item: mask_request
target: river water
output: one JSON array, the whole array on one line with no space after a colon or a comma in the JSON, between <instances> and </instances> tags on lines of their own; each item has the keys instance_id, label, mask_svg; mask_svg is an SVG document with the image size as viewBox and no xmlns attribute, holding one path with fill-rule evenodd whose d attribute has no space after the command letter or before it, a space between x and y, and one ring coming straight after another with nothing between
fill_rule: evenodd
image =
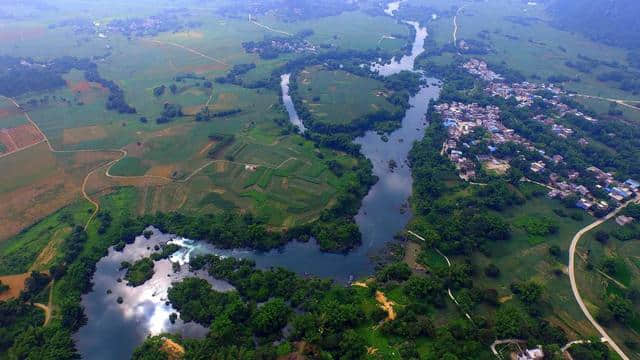
<instances>
[{"instance_id":1,"label":"river water","mask_svg":"<svg viewBox=\"0 0 640 360\"><path fill-rule=\"evenodd\" d=\"M412 177L406 159L413 142L421 139L427 124L425 117L429 101L438 97L440 88L436 79L426 79L431 86L426 86L410 99L410 107L403 118L401 128L388 135L388 142L371 130L355 140L361 147L361 153L373 162L373 172L380 178L364 199L355 220L362 234L363 244L348 254L321 253L313 240L303 243L294 241L277 250L262 253L245 250L221 250L206 243L159 233L156 229L152 238L138 237L134 244L127 245L122 253L111 250L97 265L92 292L83 296L82 301L89 322L73 336L84 360L128 359L134 349L148 336L165 332L180 333L187 337L203 337L208 329L193 323L184 324L179 318L173 325L169 320L169 315L176 310L167 302L167 290L172 283L188 276L198 276L206 279L220 292L234 289L230 284L211 278L205 273L190 273L187 264L192 257L202 253L253 259L259 268L284 267L299 274L332 278L338 282L345 283L357 278L370 275L374 270L372 256L380 253L396 234L404 229L411 216L407 205L412 189ZM116 281L124 277L125 270L118 270L122 261L132 262L152 254L154 246L169 242L180 245L181 249L168 259L156 262L154 277L137 288L126 286L126 280ZM405 70L413 71L416 57L423 52L427 30L414 22L405 22L416 29L416 37L410 54L386 64L372 64L372 68L385 77ZM283 101L292 123L304 131L304 125L297 114L289 93L290 73L281 78ZM387 14L391 15L402 5L400 1L388 5ZM172 262L183 265L178 272L174 272ZM392 172L389 166L391 159L398 165ZM123 298L123 304L116 303L118 296Z\"/></svg>"},{"instance_id":2,"label":"river water","mask_svg":"<svg viewBox=\"0 0 640 360\"><path fill-rule=\"evenodd\" d=\"M281 77L282 100L284 104L288 114L290 122L295 126L299 128L301 133L305 133L306 129L302 121L297 113L291 97L289 94L289 87L291 74L283 74Z\"/></svg>"}]
</instances>

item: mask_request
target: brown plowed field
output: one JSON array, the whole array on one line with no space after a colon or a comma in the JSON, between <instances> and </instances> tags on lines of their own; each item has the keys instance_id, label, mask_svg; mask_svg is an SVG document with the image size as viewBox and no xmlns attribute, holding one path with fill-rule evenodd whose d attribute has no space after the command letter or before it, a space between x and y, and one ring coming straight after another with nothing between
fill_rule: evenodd
<instances>
[{"instance_id":1,"label":"brown plowed field","mask_svg":"<svg viewBox=\"0 0 640 360\"><path fill-rule=\"evenodd\" d=\"M18 148L22 148L39 142L45 139L40 132L33 125L29 124L25 124L14 128L7 129L8 133Z\"/></svg>"},{"instance_id":2,"label":"brown plowed field","mask_svg":"<svg viewBox=\"0 0 640 360\"><path fill-rule=\"evenodd\" d=\"M22 151L5 158L0 159L0 168L12 170L0 173L0 229L0 241L17 234L27 226L31 225L61 208L80 198L82 183L87 173L98 166L118 157L120 153L114 152L92 152L53 154L49 151L47 144L43 143Z\"/></svg>"}]
</instances>

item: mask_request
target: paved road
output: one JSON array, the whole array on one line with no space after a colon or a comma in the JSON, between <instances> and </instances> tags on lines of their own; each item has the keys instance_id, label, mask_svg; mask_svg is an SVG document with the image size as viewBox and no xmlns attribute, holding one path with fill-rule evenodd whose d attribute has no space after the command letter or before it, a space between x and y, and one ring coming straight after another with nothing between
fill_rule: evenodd
<instances>
[{"instance_id":1,"label":"paved road","mask_svg":"<svg viewBox=\"0 0 640 360\"><path fill-rule=\"evenodd\" d=\"M582 311L587 318L600 334L603 341L609 344L623 360L630 360L607 333L605 329L599 324L590 313L583 301L578 289L575 276L575 253L578 244L583 235L614 217L625 207L633 201L629 201L603 218L596 221L580 230L574 237L571 244L569 252L569 273L572 292Z\"/></svg>"}]
</instances>

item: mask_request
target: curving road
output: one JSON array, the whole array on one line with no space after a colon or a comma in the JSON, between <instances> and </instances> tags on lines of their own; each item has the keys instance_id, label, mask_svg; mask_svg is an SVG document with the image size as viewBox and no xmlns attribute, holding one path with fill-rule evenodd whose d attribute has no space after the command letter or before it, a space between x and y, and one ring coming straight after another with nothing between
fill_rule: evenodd
<instances>
[{"instance_id":1,"label":"curving road","mask_svg":"<svg viewBox=\"0 0 640 360\"><path fill-rule=\"evenodd\" d=\"M579 292L576 281L575 274L575 253L578 244L583 235L604 223L605 222L613 218L623 209L635 200L630 200L609 214L607 216L592 223L580 230L573 238L569 252L569 273L572 292L582 311L589 321L600 334L603 341L608 343L615 352L624 360L630 360L621 349L607 333L605 329L596 321L587 308Z\"/></svg>"}]
</instances>

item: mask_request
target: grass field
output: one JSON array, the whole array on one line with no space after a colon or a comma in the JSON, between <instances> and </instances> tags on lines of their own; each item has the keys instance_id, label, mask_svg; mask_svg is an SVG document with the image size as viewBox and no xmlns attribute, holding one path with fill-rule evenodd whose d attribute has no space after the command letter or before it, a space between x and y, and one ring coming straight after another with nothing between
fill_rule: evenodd
<instances>
[{"instance_id":1,"label":"grass field","mask_svg":"<svg viewBox=\"0 0 640 360\"><path fill-rule=\"evenodd\" d=\"M390 95L381 82L373 79L353 75L344 71L329 71L320 66L316 66L305 69L297 77L300 96L310 109L315 119L331 124L347 124L356 119L368 114L384 110L392 113L399 109L387 101L387 97Z\"/></svg>"},{"instance_id":2,"label":"grass field","mask_svg":"<svg viewBox=\"0 0 640 360\"><path fill-rule=\"evenodd\" d=\"M32 270L48 270L48 265L52 263L58 255L55 250L57 246L71 230L72 226L84 224L88 219L91 213L86 210L94 210L87 201L79 201L62 209L40 221L9 240L0 243L0 275L23 273Z\"/></svg>"},{"instance_id":3,"label":"grass field","mask_svg":"<svg viewBox=\"0 0 640 360\"><path fill-rule=\"evenodd\" d=\"M492 262L500 269L501 276L497 279L489 278L482 273L474 278L474 283L483 286L495 288L498 292L499 298L508 301L511 291L509 287L512 282L523 282L532 280L544 285L544 300L548 320L564 329L569 335L578 336L595 335L572 295L567 274L565 269L568 265L568 249L574 234L581 228L594 221L592 217L585 215L583 220L577 221L567 217L560 217L551 210L564 208L560 202L543 198L535 198L522 205L504 212L504 218L511 226L513 238L504 242L494 242L489 245L490 257L479 254L474 255L474 263L479 269L483 269ZM554 222L559 227L556 233L541 237L529 235L522 225L528 219L546 222ZM553 244L561 248L561 255L558 259L550 254L549 249Z\"/></svg>"},{"instance_id":4,"label":"grass field","mask_svg":"<svg viewBox=\"0 0 640 360\"><path fill-rule=\"evenodd\" d=\"M626 291L640 288L640 283L638 279L640 275L640 247L637 240L621 241L611 236L605 244L597 241L595 236L597 231L603 231L609 233L617 230L621 227L611 220L584 236L578 246L576 260L576 274L578 285L585 302L593 314L597 314L599 309L606 307L605 298L610 294L622 295ZM624 348L626 353L634 358L640 358L640 352L627 346L625 342L630 341L636 341L640 330L640 320L636 315L626 327L621 325L615 320L606 326L607 330L617 343ZM613 281L601 273L602 265L606 258L615 259L615 273L606 273ZM595 266L590 271L586 266L586 258ZM640 312L640 306L636 304L632 306L636 312Z\"/></svg>"},{"instance_id":5,"label":"grass field","mask_svg":"<svg viewBox=\"0 0 640 360\"><path fill-rule=\"evenodd\" d=\"M585 213L582 220L575 220L569 217L560 217L552 210L561 208L568 214L578 210L568 210L558 201L542 197L532 197L525 204L512 207L505 211L495 214L503 218L510 226L512 235L509 240L486 243L487 255L476 251L470 259L475 270L473 278L474 287L496 289L500 303L516 301L510 288L511 283L518 282L535 281L543 286L542 310L545 318L553 324L564 329L570 338L580 338L596 335L595 331L581 312L572 294L566 269L568 265L568 250L574 234L581 228L595 220ZM429 268L440 267L445 265L442 257L436 251L430 250L419 255L418 262ZM531 236L531 223L555 223L558 231L542 236ZM488 305L481 305L475 308L471 316L489 317L496 309ZM499 268L500 274L496 279L485 275L484 270L489 264L493 264ZM448 317L459 313L454 308L434 314L436 319ZM463 189L449 196L448 201L469 196L468 190ZM523 194L531 193L533 184L523 184L519 189ZM551 246L557 246L562 250L559 257L552 256L549 251ZM453 263L466 261L464 257L449 257Z\"/></svg>"}]
</instances>

